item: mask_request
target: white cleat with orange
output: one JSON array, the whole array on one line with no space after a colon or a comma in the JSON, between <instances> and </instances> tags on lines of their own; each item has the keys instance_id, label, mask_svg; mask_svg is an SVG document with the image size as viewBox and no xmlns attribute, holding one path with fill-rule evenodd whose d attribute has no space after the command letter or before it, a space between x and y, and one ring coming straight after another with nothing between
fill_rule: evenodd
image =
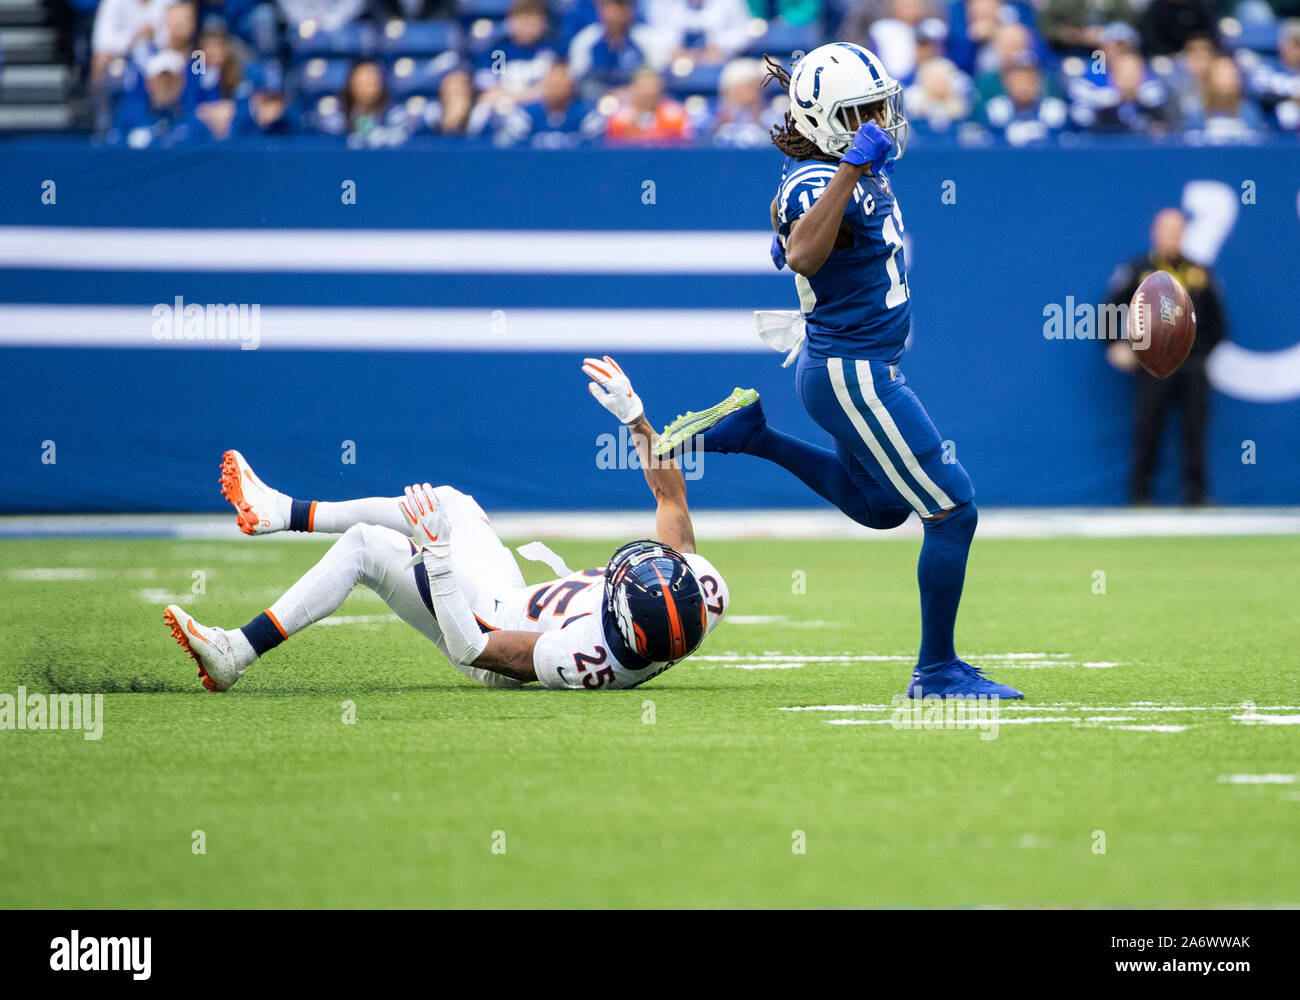
<instances>
[{"instance_id":1,"label":"white cleat with orange","mask_svg":"<svg viewBox=\"0 0 1300 1000\"><path fill-rule=\"evenodd\" d=\"M238 528L246 534L264 534L287 530L291 501L289 497L267 486L258 478L242 455L236 450L228 450L222 456L220 487L222 494L236 508Z\"/></svg>"},{"instance_id":2,"label":"white cleat with orange","mask_svg":"<svg viewBox=\"0 0 1300 1000\"><path fill-rule=\"evenodd\" d=\"M173 637L198 664L198 675L206 689L211 692L224 692L236 683L244 673L247 665L240 665L228 634L224 629L202 625L177 605L168 605L163 616Z\"/></svg>"}]
</instances>

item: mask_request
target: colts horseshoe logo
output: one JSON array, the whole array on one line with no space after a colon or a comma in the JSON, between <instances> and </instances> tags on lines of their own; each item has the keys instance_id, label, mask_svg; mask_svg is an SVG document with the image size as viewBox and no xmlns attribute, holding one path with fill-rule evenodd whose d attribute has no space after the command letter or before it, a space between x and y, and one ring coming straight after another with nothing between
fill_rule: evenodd
<instances>
[{"instance_id":1,"label":"colts horseshoe logo","mask_svg":"<svg viewBox=\"0 0 1300 1000\"><path fill-rule=\"evenodd\" d=\"M814 80L811 100L805 101L798 97L798 85L803 73L801 72L797 75L794 84L793 90L795 94L796 103L801 107L806 109L812 107L819 97L820 91L820 76L824 67L818 66L813 74Z\"/></svg>"}]
</instances>

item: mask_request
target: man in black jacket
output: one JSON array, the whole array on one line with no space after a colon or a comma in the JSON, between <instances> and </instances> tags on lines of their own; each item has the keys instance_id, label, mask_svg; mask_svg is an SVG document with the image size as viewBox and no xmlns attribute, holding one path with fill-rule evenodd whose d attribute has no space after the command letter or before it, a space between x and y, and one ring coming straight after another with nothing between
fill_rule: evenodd
<instances>
[{"instance_id":1,"label":"man in black jacket","mask_svg":"<svg viewBox=\"0 0 1300 1000\"><path fill-rule=\"evenodd\" d=\"M1204 455L1210 393L1205 364L1209 352L1224 337L1224 321L1220 297L1211 271L1186 259L1181 250L1186 218L1178 208L1165 208L1157 214L1151 227L1151 251L1119 266L1111 279L1107 298L1112 304L1128 303L1141 282L1156 270L1164 270L1179 280L1189 292L1198 326L1192 352L1179 370L1164 380L1158 379L1141 369L1127 341L1109 341L1106 359L1117 369L1134 374L1136 386L1136 406L1131 491L1132 502L1139 505L1151 503L1151 482L1166 413L1171 406L1178 408L1181 419L1182 441L1182 493L1186 505L1204 505L1208 500Z\"/></svg>"}]
</instances>

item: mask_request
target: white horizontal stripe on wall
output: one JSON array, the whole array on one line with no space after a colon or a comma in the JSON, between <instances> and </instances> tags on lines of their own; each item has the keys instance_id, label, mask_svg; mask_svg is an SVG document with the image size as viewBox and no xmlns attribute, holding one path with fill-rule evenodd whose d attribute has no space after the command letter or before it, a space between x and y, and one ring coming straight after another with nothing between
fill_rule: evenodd
<instances>
[{"instance_id":1,"label":"white horizontal stripe on wall","mask_svg":"<svg viewBox=\"0 0 1300 1000\"><path fill-rule=\"evenodd\" d=\"M759 231L614 231L199 229L0 226L0 267L59 269L228 272L333 272L595 274L776 274L768 254L769 235Z\"/></svg>"},{"instance_id":2,"label":"white horizontal stripe on wall","mask_svg":"<svg viewBox=\"0 0 1300 1000\"><path fill-rule=\"evenodd\" d=\"M751 310L487 309L295 307L267 306L259 308L255 330L244 335L262 349L484 351L580 351L616 353L620 349L675 351L765 351L769 349L758 339ZM241 349L238 338L172 339L155 337L153 306L0 304L0 346L125 347L183 350L189 348Z\"/></svg>"}]
</instances>

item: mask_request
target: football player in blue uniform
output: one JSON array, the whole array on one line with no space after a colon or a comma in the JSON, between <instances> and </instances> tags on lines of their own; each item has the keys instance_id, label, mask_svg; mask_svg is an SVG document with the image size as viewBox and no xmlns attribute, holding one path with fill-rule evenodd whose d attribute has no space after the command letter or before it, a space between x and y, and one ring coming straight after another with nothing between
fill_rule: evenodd
<instances>
[{"instance_id":1,"label":"football player in blue uniform","mask_svg":"<svg viewBox=\"0 0 1300 1000\"><path fill-rule=\"evenodd\" d=\"M786 436L766 423L757 391L737 389L727 400L700 413L687 413L664 430L655 453L665 456L693 438L706 451L751 454L780 464L857 522L872 528L893 528L915 511L923 521L924 537L918 567L922 623L921 646L908 695L1023 697L1017 690L989 679L955 654L954 629L977 512L971 480L962 466L943 450L942 439L899 368L910 326L910 303L902 236L903 224L890 179L907 141L902 89L872 52L851 43L832 43L813 50L788 71L769 58L770 76L788 88L791 107L783 125L772 130L773 143L786 155L778 192L771 205L774 263L794 271L801 313L757 315L763 339L792 352L787 365L797 360L796 388L807 413L833 438L829 449Z\"/></svg>"}]
</instances>

